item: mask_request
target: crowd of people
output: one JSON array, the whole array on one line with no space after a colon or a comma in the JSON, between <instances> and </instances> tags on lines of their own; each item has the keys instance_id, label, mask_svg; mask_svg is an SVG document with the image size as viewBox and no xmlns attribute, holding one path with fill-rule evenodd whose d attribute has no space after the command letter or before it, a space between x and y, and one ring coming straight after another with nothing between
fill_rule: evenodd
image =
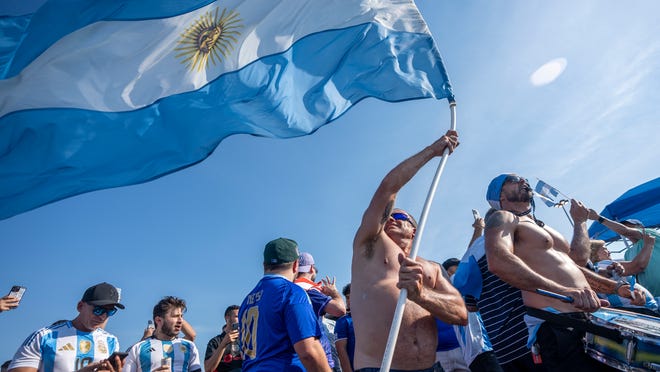
<instances>
[{"instance_id":1,"label":"crowd of people","mask_svg":"<svg viewBox=\"0 0 660 372\"><path fill-rule=\"evenodd\" d=\"M401 290L405 289L407 296L396 343L391 356L391 371L604 371L612 368L586 354L583 339L586 331L573 324L590 321L588 314L608 306L658 318L658 304L654 294L660 291L659 266L652 264L658 247L658 232L643 227L639 221L613 222L575 200L571 200L570 215L574 227L570 241L534 215L533 191L527 179L515 174L500 174L487 186L486 199L491 208L483 219L476 215L473 234L463 257L446 259L443 264L411 255L418 222L406 211L395 206L397 194L429 160L455 150L459 144L456 131L448 131L444 136L396 166L382 180L365 211L353 242L351 282L340 292L329 275L317 282L318 271L312 253L300 251L296 240L281 237L268 242L263 249L263 276L240 304L227 306L221 333L209 340L202 360L195 344L195 329L183 319L187 303L178 297L166 296L153 307L153 327L146 328L143 339L122 352L117 337L104 330L110 316L123 308L118 289L108 283L96 284L85 291L77 305L78 316L37 330L18 348L12 360L3 364L3 372L122 372L201 372L276 371L380 371ZM588 239L586 221L594 219L634 243L620 262L612 259L603 241ZM0 300L0 312L15 309L20 302L7 295Z\"/></svg>"}]
</instances>

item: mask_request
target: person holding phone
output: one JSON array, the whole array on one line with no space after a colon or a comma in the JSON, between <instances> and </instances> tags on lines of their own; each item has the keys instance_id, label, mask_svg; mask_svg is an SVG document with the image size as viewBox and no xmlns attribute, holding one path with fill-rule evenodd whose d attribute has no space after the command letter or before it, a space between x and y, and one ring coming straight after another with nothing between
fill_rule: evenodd
<instances>
[{"instance_id":1,"label":"person holding phone","mask_svg":"<svg viewBox=\"0 0 660 372\"><path fill-rule=\"evenodd\" d=\"M21 300L17 298L9 295L7 295L1 298L0 299L0 312L2 312L14 309L18 307Z\"/></svg>"},{"instance_id":2,"label":"person holding phone","mask_svg":"<svg viewBox=\"0 0 660 372\"><path fill-rule=\"evenodd\" d=\"M6 296L0 298L0 312L11 310L18 307L24 292L25 292L26 288L21 286L14 285Z\"/></svg>"},{"instance_id":3,"label":"person holding phone","mask_svg":"<svg viewBox=\"0 0 660 372\"><path fill-rule=\"evenodd\" d=\"M239 305L231 305L225 309L224 315L225 323L222 329L222 333L214 337L208 342L205 354L204 367L205 371L210 372L240 372L242 365L242 359L239 348L239 324L238 319Z\"/></svg>"},{"instance_id":4,"label":"person holding phone","mask_svg":"<svg viewBox=\"0 0 660 372\"><path fill-rule=\"evenodd\" d=\"M109 318L120 309L125 309L124 305L120 303L120 290L112 285L104 282L93 286L86 290L77 305L78 316L70 321L62 321L36 331L28 337L24 343L18 348L9 367L9 372L66 372L77 371L82 372L105 371L114 372L122 368L120 357L114 358L117 367L112 366L108 359L110 355L120 349L117 337L104 330Z\"/></svg>"},{"instance_id":5,"label":"person holding phone","mask_svg":"<svg viewBox=\"0 0 660 372\"><path fill-rule=\"evenodd\" d=\"M129 350L123 366L123 372L201 372L201 367L198 350L192 341L178 337L184 326L183 316L187 308L185 300L172 296L167 296L160 300L153 308L153 320L155 324L155 329L152 336L133 345Z\"/></svg>"}]
</instances>

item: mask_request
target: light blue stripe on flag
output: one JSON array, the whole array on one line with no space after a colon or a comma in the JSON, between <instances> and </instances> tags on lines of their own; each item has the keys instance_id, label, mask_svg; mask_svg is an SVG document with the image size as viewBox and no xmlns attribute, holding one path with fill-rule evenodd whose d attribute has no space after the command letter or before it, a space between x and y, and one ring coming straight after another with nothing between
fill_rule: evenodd
<instances>
[{"instance_id":1,"label":"light blue stripe on flag","mask_svg":"<svg viewBox=\"0 0 660 372\"><path fill-rule=\"evenodd\" d=\"M6 218L57 200L89 191L145 182L194 164L206 158L225 137L239 133L279 138L307 135L342 115L354 104L369 96L392 102L423 98L453 98L450 85L438 51L421 18L402 25L382 24L375 19L388 18L372 8L368 22L331 27L293 38L294 42L284 49L246 62L244 54L227 56L227 64L235 63L239 68L212 77L210 63L207 71L185 73L183 77L166 69L161 72L169 75L167 86L181 84L182 88L139 103L132 109L125 108L153 92L140 96L134 92L149 90L138 85L149 71L117 71L136 85L115 87L105 70L80 72L72 82L62 77L55 83L47 80L54 75L41 76L30 69L31 63L25 63L22 51L38 60L21 45L14 60L23 63L10 66L9 71L20 75L0 81L0 95L0 206L0 218ZM28 74L36 79L32 90L53 84L52 95L45 87L34 97L3 94L3 90L17 92ZM392 0L391 8L408 17L417 10L410 1ZM37 45L53 55L58 47L80 36L69 33L61 41ZM32 17L27 34L44 28L47 16L41 13L43 9ZM243 53L250 47L257 51L267 49L268 45L254 45L254 40L241 39L244 44L233 48ZM358 8L363 5L359 0L333 3L339 13L349 4ZM86 66L95 64L74 60L67 54L61 60ZM237 2L242 6L264 6L263 1ZM101 29L107 25L86 21L78 23ZM149 2L157 15L160 2ZM94 4L94 14L106 14ZM128 63L119 58L115 64L122 66ZM117 97L109 93L112 89L118 90ZM159 42L168 35L157 35ZM16 66L26 66L19 73ZM69 14L79 10L67 8ZM304 9L315 6L311 1ZM276 40L287 38L278 34Z\"/></svg>"},{"instance_id":2,"label":"light blue stripe on flag","mask_svg":"<svg viewBox=\"0 0 660 372\"><path fill-rule=\"evenodd\" d=\"M454 276L453 283L455 286L463 296L469 295L479 300L482 289L483 281L478 264L474 256L469 256L467 262L460 262Z\"/></svg>"},{"instance_id":3,"label":"light blue stripe on flag","mask_svg":"<svg viewBox=\"0 0 660 372\"><path fill-rule=\"evenodd\" d=\"M453 277L452 283L463 296L469 295L477 299L480 299L483 286L483 278L477 262L485 255L485 240L483 236L479 236L468 248L461 260Z\"/></svg>"}]
</instances>

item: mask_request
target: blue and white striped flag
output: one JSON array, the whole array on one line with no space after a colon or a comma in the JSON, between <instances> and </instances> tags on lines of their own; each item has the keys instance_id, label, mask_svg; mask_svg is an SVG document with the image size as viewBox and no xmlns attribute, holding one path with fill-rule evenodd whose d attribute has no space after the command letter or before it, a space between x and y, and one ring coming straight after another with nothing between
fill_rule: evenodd
<instances>
[{"instance_id":1,"label":"blue and white striped flag","mask_svg":"<svg viewBox=\"0 0 660 372\"><path fill-rule=\"evenodd\" d=\"M552 207L556 206L560 202L555 202L555 198L561 193L556 189L550 185L539 179L535 188L536 195L537 194L547 206Z\"/></svg>"},{"instance_id":2,"label":"blue and white striped flag","mask_svg":"<svg viewBox=\"0 0 660 372\"><path fill-rule=\"evenodd\" d=\"M426 25L412 0L222 0L137 1L49 0L35 14L0 19L0 220L66 197L100 189L145 182L196 163L206 158L226 136L239 133L280 138L306 135L337 118L362 99L372 97L391 102L422 98L453 99L451 88L438 51Z\"/></svg>"}]
</instances>

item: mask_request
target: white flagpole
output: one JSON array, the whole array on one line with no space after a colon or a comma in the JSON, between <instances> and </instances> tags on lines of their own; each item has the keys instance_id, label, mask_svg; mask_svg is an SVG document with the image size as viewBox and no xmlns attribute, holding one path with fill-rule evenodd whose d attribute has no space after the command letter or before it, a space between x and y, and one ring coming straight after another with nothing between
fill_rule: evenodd
<instances>
[{"instance_id":1,"label":"white flagpole","mask_svg":"<svg viewBox=\"0 0 660 372\"><path fill-rule=\"evenodd\" d=\"M396 307L385 351L380 369L381 372L386 372L390 370L393 355L405 307L407 296L407 290L402 288ZM427 216L441 175L447 160L449 150L445 149L428 193L417 228L409 258L414 259L416 258L419 247L424 230ZM455 130L456 126L456 103L450 100L449 104L451 116L451 130Z\"/></svg>"}]
</instances>

